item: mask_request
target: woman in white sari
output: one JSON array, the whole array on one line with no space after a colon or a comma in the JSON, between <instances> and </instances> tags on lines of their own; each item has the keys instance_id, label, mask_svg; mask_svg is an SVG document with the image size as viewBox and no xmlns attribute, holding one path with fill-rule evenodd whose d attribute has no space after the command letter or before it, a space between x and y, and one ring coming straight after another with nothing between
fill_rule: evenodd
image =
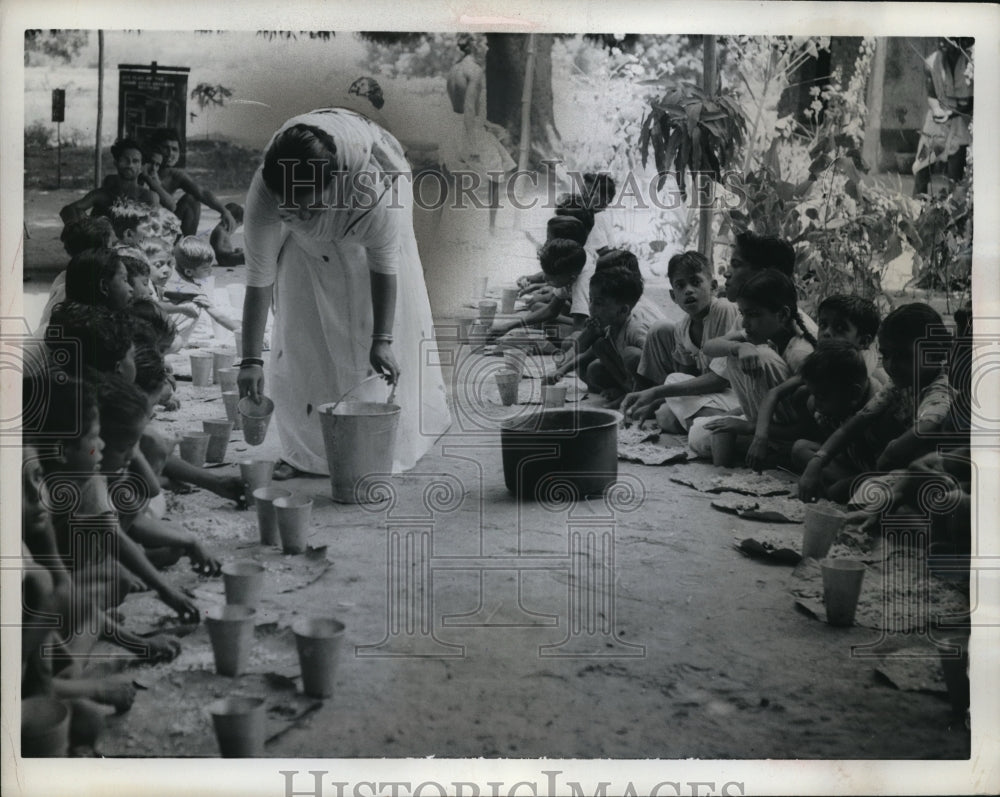
<instances>
[{"instance_id":1,"label":"woman in white sari","mask_svg":"<svg viewBox=\"0 0 1000 797\"><path fill-rule=\"evenodd\" d=\"M368 118L345 109L322 109L290 119L273 137L248 194L245 218L245 244L248 285L244 307L243 359L239 377L240 394L255 398L265 392L261 353L264 325L273 294L274 323L267 383L276 406L274 418L282 448L282 459L274 478L290 478L300 472L329 473L317 407L351 391L351 399L385 401L386 389L378 380L363 381L376 371L397 388L395 401L402 407L392 470L410 470L449 426L450 420L441 371L426 350L433 342L431 313L412 224L412 189L408 165L396 139Z\"/></svg>"}]
</instances>

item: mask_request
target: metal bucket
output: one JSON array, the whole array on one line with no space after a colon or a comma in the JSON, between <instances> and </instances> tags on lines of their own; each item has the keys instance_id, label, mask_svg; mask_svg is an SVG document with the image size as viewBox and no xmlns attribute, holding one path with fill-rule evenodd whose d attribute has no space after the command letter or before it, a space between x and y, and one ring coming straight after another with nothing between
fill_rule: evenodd
<instances>
[{"instance_id":1,"label":"metal bucket","mask_svg":"<svg viewBox=\"0 0 1000 797\"><path fill-rule=\"evenodd\" d=\"M357 503L361 500L354 492L358 481L369 474L391 473L400 409L399 405L377 402L343 401L318 407L330 475L333 500L343 503Z\"/></svg>"}]
</instances>

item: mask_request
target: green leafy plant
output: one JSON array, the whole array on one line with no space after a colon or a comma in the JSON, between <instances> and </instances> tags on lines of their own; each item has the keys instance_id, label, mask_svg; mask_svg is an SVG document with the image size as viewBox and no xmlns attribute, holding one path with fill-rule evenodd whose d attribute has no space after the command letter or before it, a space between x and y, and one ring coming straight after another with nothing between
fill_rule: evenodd
<instances>
[{"instance_id":1,"label":"green leafy plant","mask_svg":"<svg viewBox=\"0 0 1000 797\"><path fill-rule=\"evenodd\" d=\"M668 172L675 172L682 196L686 196L684 175L688 172L705 174L716 183L722 183L724 173L743 143L746 130L746 119L740 106L733 98L720 94L709 95L692 83L684 83L651 102L650 113L644 118L638 144L645 166L651 148L659 176L659 188L662 186Z\"/></svg>"}]
</instances>

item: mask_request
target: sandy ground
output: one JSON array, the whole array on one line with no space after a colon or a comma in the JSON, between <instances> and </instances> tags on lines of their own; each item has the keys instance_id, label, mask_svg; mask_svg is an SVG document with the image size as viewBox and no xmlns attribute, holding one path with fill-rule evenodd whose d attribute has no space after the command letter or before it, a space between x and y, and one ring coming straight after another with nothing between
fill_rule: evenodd
<instances>
[{"instance_id":1,"label":"sandy ground","mask_svg":"<svg viewBox=\"0 0 1000 797\"><path fill-rule=\"evenodd\" d=\"M802 526L750 521L714 510L711 495L669 481L671 475L708 476L721 471L702 461L656 467L620 462L617 501L517 502L504 486L498 420L505 412L488 386L477 388L494 361L449 343L454 356L446 370L456 422L412 472L391 479L395 502L362 506L333 504L326 479L299 479L285 484L315 500L310 556L287 557L256 544L255 515L207 492L167 496L171 520L202 532L224 560L255 558L266 565L268 582L249 673L235 680L214 674L205 628L185 629L184 654L172 664L130 668L122 675L144 686L131 712L112 719L97 752L110 756L216 755L217 750L202 697L260 693L268 700L269 740L264 755L278 757L746 758L871 759L966 758L971 747L968 730L951 716L933 647L924 633L884 633L865 624L838 630L795 606L810 573L745 558L732 545L747 536L799 548ZM464 311L483 275L495 286L530 269L531 252L520 233L504 230L496 239L472 235L440 258L424 255L435 312L443 325ZM333 615L346 624L334 697L320 702L302 698L289 624L303 615ZM61 198L28 196L26 258L35 267L61 263L56 230L38 211ZM179 412L161 413L156 422L177 433L223 412L217 389L187 385ZM878 654L901 648L922 653L909 677L895 676L896 687L875 671L893 668L851 646L871 646L883 639ZM183 561L170 576L191 590L202 610L223 602L220 582L189 574ZM169 622L150 596L129 596L121 611L137 631ZM278 453L273 434L255 450L235 431L224 468L234 474L236 458ZM864 601L869 608L881 606L881 560L869 563ZM390 555L396 538L415 553L401 565ZM404 576L403 603L397 603L391 575ZM534 397L538 380L523 381L521 401ZM488 569L490 558L502 558L507 569ZM934 596L956 594L935 581Z\"/></svg>"}]
</instances>

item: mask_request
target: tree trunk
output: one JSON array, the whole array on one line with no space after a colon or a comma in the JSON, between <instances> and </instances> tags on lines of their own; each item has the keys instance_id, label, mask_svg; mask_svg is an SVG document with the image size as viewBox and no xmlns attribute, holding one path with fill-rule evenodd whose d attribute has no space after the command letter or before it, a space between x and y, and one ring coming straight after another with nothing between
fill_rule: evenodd
<instances>
[{"instance_id":1,"label":"tree trunk","mask_svg":"<svg viewBox=\"0 0 1000 797\"><path fill-rule=\"evenodd\" d=\"M104 64L104 35L103 30L98 30L98 37L99 52L98 75L97 111L94 165L95 165L95 188L100 187L102 180L102 157L101 152L102 142L103 104Z\"/></svg>"},{"instance_id":2,"label":"tree trunk","mask_svg":"<svg viewBox=\"0 0 1000 797\"><path fill-rule=\"evenodd\" d=\"M717 92L718 75L717 68L716 42L714 35L703 35L703 90L707 95L712 96ZM713 261L713 211L711 205L707 204L700 209L699 222L699 251L708 259L710 266Z\"/></svg>"},{"instance_id":3,"label":"tree trunk","mask_svg":"<svg viewBox=\"0 0 1000 797\"><path fill-rule=\"evenodd\" d=\"M523 91L527 61L528 36L524 34L498 34L486 34L489 48L486 61L487 119L504 127L510 136L510 148L513 153L520 145L521 133L520 128ZM531 96L530 165L536 168L541 160L556 156L559 137L554 121L553 108L551 52L554 38L548 34L536 34L533 83Z\"/></svg>"}]
</instances>

